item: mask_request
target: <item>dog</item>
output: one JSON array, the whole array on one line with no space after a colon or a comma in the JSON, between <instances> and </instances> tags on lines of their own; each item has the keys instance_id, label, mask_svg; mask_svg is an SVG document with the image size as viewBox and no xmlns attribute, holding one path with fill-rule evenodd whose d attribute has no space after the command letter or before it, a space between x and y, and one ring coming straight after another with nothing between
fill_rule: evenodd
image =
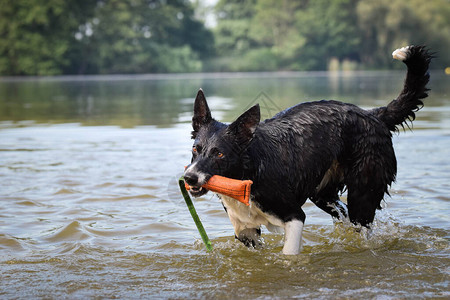
<instances>
[{"instance_id":1,"label":"dog","mask_svg":"<svg viewBox=\"0 0 450 300\"><path fill-rule=\"evenodd\" d=\"M393 58L402 61L407 65L406 79L400 95L386 106L369 110L365 110L355 105L332 100L301 103L285 110L266 120L260 122L260 108L258 104L250 108L229 125L216 121L212 116L203 91L199 90L195 99L192 122L194 143L192 149L192 160L183 173L185 181L190 187L190 192L193 197L203 196L208 190L202 187L214 174L236 179L248 179L253 181L251 193L251 205L247 206L227 196L219 195L222 203L234 228L236 238L248 246L258 247L260 243L261 225L266 226L270 230L279 227L284 228L284 243L282 254L295 255L300 253L305 214L301 208L308 198L321 209L337 219L347 218L354 224L370 228L377 209L381 209L380 204L396 176L397 164L392 142L392 133L415 119L415 114L423 105L422 99L428 97L429 65L433 56L425 46L408 46L393 51ZM347 189L347 205L341 202L338 195Z\"/></svg>"}]
</instances>

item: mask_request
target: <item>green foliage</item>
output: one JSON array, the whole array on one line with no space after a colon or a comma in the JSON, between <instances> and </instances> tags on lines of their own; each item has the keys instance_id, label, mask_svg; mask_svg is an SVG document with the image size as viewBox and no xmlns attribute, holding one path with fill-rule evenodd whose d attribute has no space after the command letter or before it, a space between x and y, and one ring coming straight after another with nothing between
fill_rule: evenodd
<instances>
[{"instance_id":1,"label":"green foliage","mask_svg":"<svg viewBox=\"0 0 450 300\"><path fill-rule=\"evenodd\" d=\"M357 13L359 17L359 26L368 42L362 45L362 60L369 65L385 65L392 59L382 53L387 53L398 47L394 45L402 45L409 44L415 35L420 32L421 23L408 1L394 0L370 0L359 2L357 6Z\"/></svg>"},{"instance_id":2,"label":"green foliage","mask_svg":"<svg viewBox=\"0 0 450 300\"><path fill-rule=\"evenodd\" d=\"M202 63L199 57L206 57L211 54L213 43L212 34L207 31L200 22L193 19L193 9L182 1L168 1L164 5L159 1L147 1L143 0L127 1L111 0L97 6L95 14L96 18L86 24L86 28L92 28L93 34L89 36L82 36L88 40L87 49L93 58L94 62L89 62L98 73L133 73L156 72L193 72L201 70Z\"/></svg>"},{"instance_id":3,"label":"green foliage","mask_svg":"<svg viewBox=\"0 0 450 300\"><path fill-rule=\"evenodd\" d=\"M355 11L356 0L340 0L334 1L318 0L312 1L304 0L298 1L280 0L257 0L247 19L219 18L218 26L220 30L216 30L216 40L223 43L217 45L222 50L217 53L232 54L243 57L254 57L255 53L265 53L265 57L271 61L263 60L260 69L273 69L298 70L326 69L330 60L335 57L341 60L358 59L358 50L361 39L358 35L356 9ZM249 11L247 2L236 1L233 10L239 10L238 3L242 5L244 10ZM255 60L250 64L251 68L242 63L244 70L256 70ZM224 31L222 27L226 27L229 31ZM243 44L247 47L237 47ZM234 49L229 45L235 45ZM253 48L257 50L253 54Z\"/></svg>"},{"instance_id":4,"label":"green foliage","mask_svg":"<svg viewBox=\"0 0 450 300\"><path fill-rule=\"evenodd\" d=\"M446 67L450 65L450 58L447 54L450 47L450 4L448 0L332 0L219 0L214 9L218 25L210 31L196 16L195 6L201 11L200 1L178 0L79 0L75 1L59 0L1 0L0 5L0 75L31 75L86 74L221 71L324 70L328 68L339 69L402 67L398 64L392 64L391 52L398 47L410 44L426 44L439 54L433 66Z\"/></svg>"},{"instance_id":5,"label":"green foliage","mask_svg":"<svg viewBox=\"0 0 450 300\"><path fill-rule=\"evenodd\" d=\"M315 69L326 69L330 60L334 57L341 61L347 59L358 59L358 49L361 41L357 31L357 18L354 8L356 0L336 0L332 1L322 0L316 0L310 2L303 10L299 10L296 15L297 21L296 26L300 35L305 38L305 43L298 50L298 58L302 63L303 68L308 70Z\"/></svg>"},{"instance_id":6,"label":"green foliage","mask_svg":"<svg viewBox=\"0 0 450 300\"><path fill-rule=\"evenodd\" d=\"M159 46L159 44L156 49L155 60L159 63L154 65L152 69L156 72L168 72L172 73L191 72L197 72L202 70L202 62L199 60L197 55L193 52L189 46L175 47L170 47L166 45Z\"/></svg>"},{"instance_id":7,"label":"green foliage","mask_svg":"<svg viewBox=\"0 0 450 300\"><path fill-rule=\"evenodd\" d=\"M220 70L264 70L272 68L290 70L325 70L332 64L334 68L342 69L359 67L380 68L393 68L391 53L396 48L410 44L425 44L441 54L434 64L444 67L450 65L450 58L447 54L450 46L450 3L446 0L432 0L428 1L414 0L409 1L399 0L297 0L257 0L249 2L235 0L230 4L226 1L218 1L218 24L215 32L218 51L222 58L214 66ZM272 61L261 59L260 68L256 66L258 59L251 58L264 56ZM247 12L239 16L238 11ZM247 64L240 61L247 58ZM235 58L231 64L229 58ZM402 67L396 63L394 67Z\"/></svg>"},{"instance_id":8,"label":"green foliage","mask_svg":"<svg viewBox=\"0 0 450 300\"><path fill-rule=\"evenodd\" d=\"M297 55L298 49L304 45L305 41L304 37L300 35L296 25L295 13L303 7L302 1L291 1L285 0L281 1L275 0L259 0L256 6L256 13L251 23L250 35L254 40L258 41L260 46L269 48L276 57L280 68L290 68ZM272 9L276 6L276 10Z\"/></svg>"},{"instance_id":9,"label":"green foliage","mask_svg":"<svg viewBox=\"0 0 450 300\"><path fill-rule=\"evenodd\" d=\"M160 1L156 0L144 0L122 1L117 0L91 1L86 0L76 1L54 0L3 0L0 5L0 75L38 75L102 73L187 72L201 71L203 60L209 58L214 52L214 39L212 33L199 21L194 18L194 11L189 1L177 0Z\"/></svg>"},{"instance_id":10,"label":"green foliage","mask_svg":"<svg viewBox=\"0 0 450 300\"><path fill-rule=\"evenodd\" d=\"M83 11L88 10L90 1L79 1L73 6L73 1L55 0L2 0L0 7L0 74L21 75L52 75L62 73L62 69L70 63L65 55L74 41L74 37L68 33L76 29L80 21Z\"/></svg>"},{"instance_id":11,"label":"green foliage","mask_svg":"<svg viewBox=\"0 0 450 300\"><path fill-rule=\"evenodd\" d=\"M255 11L255 7L256 0L247 1L233 0L220 0L215 7L215 11L218 21L217 27L214 29L215 35L216 47L218 55L231 55L244 52L256 46L256 44L249 35L249 31L251 27L251 21L253 18Z\"/></svg>"},{"instance_id":12,"label":"green foliage","mask_svg":"<svg viewBox=\"0 0 450 300\"><path fill-rule=\"evenodd\" d=\"M384 66L390 64L391 58L385 54L402 45L415 44L425 44L442 55L436 63L446 66L450 65L450 57L447 55L450 44L450 3L445 0L430 0L425 2L416 0L405 1L399 0L366 0L368 1L358 1L357 10L359 25L364 42L361 46L361 59L364 64L370 66Z\"/></svg>"}]
</instances>

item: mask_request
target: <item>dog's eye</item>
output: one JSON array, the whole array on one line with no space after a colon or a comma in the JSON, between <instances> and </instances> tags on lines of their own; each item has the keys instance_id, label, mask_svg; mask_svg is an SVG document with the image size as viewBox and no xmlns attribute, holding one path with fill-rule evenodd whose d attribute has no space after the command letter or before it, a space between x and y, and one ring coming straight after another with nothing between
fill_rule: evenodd
<instances>
[{"instance_id":1,"label":"dog's eye","mask_svg":"<svg viewBox=\"0 0 450 300\"><path fill-rule=\"evenodd\" d=\"M198 151L196 146L193 146L192 148L192 152L195 154L197 154Z\"/></svg>"},{"instance_id":2,"label":"dog's eye","mask_svg":"<svg viewBox=\"0 0 450 300\"><path fill-rule=\"evenodd\" d=\"M217 155L218 158L220 158L224 157L224 154L220 152L218 152Z\"/></svg>"}]
</instances>

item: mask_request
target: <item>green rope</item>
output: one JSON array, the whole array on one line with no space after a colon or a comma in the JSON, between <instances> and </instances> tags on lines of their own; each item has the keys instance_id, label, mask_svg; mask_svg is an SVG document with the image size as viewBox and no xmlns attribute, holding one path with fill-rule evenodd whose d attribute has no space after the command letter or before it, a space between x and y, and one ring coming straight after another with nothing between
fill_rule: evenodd
<instances>
[{"instance_id":1,"label":"green rope","mask_svg":"<svg viewBox=\"0 0 450 300\"><path fill-rule=\"evenodd\" d=\"M199 232L208 252L212 250L212 246L210 241L203 226L199 217L198 216L192 201L185 187L184 177L182 175L179 180L179 184L181 192L184 198L189 210L192 217L196 225Z\"/></svg>"}]
</instances>

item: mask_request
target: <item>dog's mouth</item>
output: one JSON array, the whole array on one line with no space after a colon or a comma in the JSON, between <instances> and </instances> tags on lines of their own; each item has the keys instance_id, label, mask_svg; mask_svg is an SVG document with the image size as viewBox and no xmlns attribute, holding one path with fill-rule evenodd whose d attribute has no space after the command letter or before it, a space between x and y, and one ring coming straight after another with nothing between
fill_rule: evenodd
<instances>
[{"instance_id":1,"label":"dog's mouth","mask_svg":"<svg viewBox=\"0 0 450 300\"><path fill-rule=\"evenodd\" d=\"M200 186L190 186L189 184L189 190L190 194L194 197L199 197L207 193L208 191L208 190Z\"/></svg>"},{"instance_id":2,"label":"dog's mouth","mask_svg":"<svg viewBox=\"0 0 450 300\"><path fill-rule=\"evenodd\" d=\"M203 188L202 187L198 187L190 186L191 191L195 192L196 193L200 192Z\"/></svg>"}]
</instances>

